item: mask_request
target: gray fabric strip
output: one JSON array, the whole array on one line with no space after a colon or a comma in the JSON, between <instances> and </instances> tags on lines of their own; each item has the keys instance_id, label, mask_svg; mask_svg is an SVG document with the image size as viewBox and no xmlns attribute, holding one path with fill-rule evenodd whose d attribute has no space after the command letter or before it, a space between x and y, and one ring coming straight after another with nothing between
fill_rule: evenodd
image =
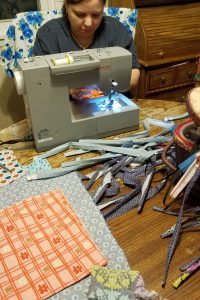
<instances>
[{"instance_id":1,"label":"gray fabric strip","mask_svg":"<svg viewBox=\"0 0 200 300\"><path fill-rule=\"evenodd\" d=\"M108 211L104 216L105 220L109 220L124 214L126 213L132 209L137 207L139 198L140 198L141 184L140 187L138 182L138 187L136 191L135 190L126 195L126 197L122 198L123 197L117 198L120 202L119 204L118 204L113 208ZM145 202L155 196L158 192L162 190L166 184L166 181L164 180L161 182L160 182L156 188L152 188L150 189L146 198Z\"/></svg>"}]
</instances>

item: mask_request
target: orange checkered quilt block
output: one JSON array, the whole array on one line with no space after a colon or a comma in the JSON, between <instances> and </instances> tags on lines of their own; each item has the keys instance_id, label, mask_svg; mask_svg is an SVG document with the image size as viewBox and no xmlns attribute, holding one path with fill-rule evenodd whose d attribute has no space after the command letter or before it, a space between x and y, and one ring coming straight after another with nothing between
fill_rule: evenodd
<instances>
[{"instance_id":1,"label":"orange checkered quilt block","mask_svg":"<svg viewBox=\"0 0 200 300\"><path fill-rule=\"evenodd\" d=\"M102 256L99 250L92 239L87 232L67 200L60 190L56 190L51 192L31 197L4 209L0 211L0 299L45 299L65 288L77 282L90 274L92 265L104 265L108 262L106 258Z\"/></svg>"}]
</instances>

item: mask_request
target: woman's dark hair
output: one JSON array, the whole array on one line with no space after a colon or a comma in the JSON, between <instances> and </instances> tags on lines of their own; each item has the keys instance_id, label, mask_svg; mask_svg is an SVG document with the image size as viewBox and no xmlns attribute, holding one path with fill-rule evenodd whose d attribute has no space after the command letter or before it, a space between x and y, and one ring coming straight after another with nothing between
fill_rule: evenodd
<instances>
[{"instance_id":1,"label":"woman's dark hair","mask_svg":"<svg viewBox=\"0 0 200 300\"><path fill-rule=\"evenodd\" d=\"M74 5L72 4L77 4L82 2L85 0L64 0L64 3L62 8L63 12L63 15L66 15L66 9L65 5L67 4ZM104 6L106 4L106 0L102 0Z\"/></svg>"}]
</instances>

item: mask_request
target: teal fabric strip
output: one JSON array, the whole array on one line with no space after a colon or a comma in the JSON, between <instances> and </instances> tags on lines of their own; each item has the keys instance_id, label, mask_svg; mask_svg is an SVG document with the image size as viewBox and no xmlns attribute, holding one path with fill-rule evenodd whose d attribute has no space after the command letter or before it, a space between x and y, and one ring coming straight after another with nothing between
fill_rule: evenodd
<instances>
[{"instance_id":1,"label":"teal fabric strip","mask_svg":"<svg viewBox=\"0 0 200 300\"><path fill-rule=\"evenodd\" d=\"M148 143L153 142L156 144L172 141L170 137L158 136L156 137L138 138L126 138L111 140L106 140L96 139L98 140L92 139L81 139L80 138L79 143L90 144L106 145L111 146L121 146L125 144L126 143L130 142L133 144L140 145ZM72 143L72 147L74 145L73 141Z\"/></svg>"},{"instance_id":2,"label":"teal fabric strip","mask_svg":"<svg viewBox=\"0 0 200 300\"><path fill-rule=\"evenodd\" d=\"M193 154L181 163L179 165L179 169L184 173L190 166L194 161L196 158L196 154L200 153L200 152L197 152Z\"/></svg>"},{"instance_id":3,"label":"teal fabric strip","mask_svg":"<svg viewBox=\"0 0 200 300\"><path fill-rule=\"evenodd\" d=\"M156 153L156 150L151 150L149 151L137 149L133 149L122 147L116 147L103 145L93 144L89 144L78 142L72 142L72 146L75 148L87 150L97 150L101 151L104 150L104 151L116 153L125 155L130 156L137 157L138 161L142 162L149 158Z\"/></svg>"},{"instance_id":4,"label":"teal fabric strip","mask_svg":"<svg viewBox=\"0 0 200 300\"><path fill-rule=\"evenodd\" d=\"M165 121L148 118L147 118L143 121L143 125L145 129L145 131L144 131L130 135L124 138L111 140L103 140L97 139L99 140L91 139L93 140L87 139L82 139L78 142L84 143L88 143L106 145L114 145L112 146L119 145L123 145L130 142L133 144L136 144L141 145L152 141L158 144L164 142L166 142L170 140L170 138L162 137L158 138L158 136L160 136L163 134L168 133L173 126L174 126L174 122L165 122ZM39 156L41 158L47 158L69 149L73 147L72 146L73 142L69 142L64 144L63 144L56 147L44 153ZM163 132L153 137L150 137L146 138L144 137L149 136L150 132L150 125L164 127L165 129ZM65 152L65 156L71 156L86 153L92 150L79 149L78 151L70 151L66 153Z\"/></svg>"},{"instance_id":5,"label":"teal fabric strip","mask_svg":"<svg viewBox=\"0 0 200 300\"><path fill-rule=\"evenodd\" d=\"M65 155L64 153L65 157L69 157L78 155L90 152L91 151L81 150L83 149L79 149L77 150L66 152L65 151Z\"/></svg>"},{"instance_id":6,"label":"teal fabric strip","mask_svg":"<svg viewBox=\"0 0 200 300\"><path fill-rule=\"evenodd\" d=\"M70 148L70 146L71 142L70 142L63 144L52 149L40 155L39 157L43 158L47 158L49 157L57 154Z\"/></svg>"},{"instance_id":7,"label":"teal fabric strip","mask_svg":"<svg viewBox=\"0 0 200 300\"><path fill-rule=\"evenodd\" d=\"M166 129L174 126L174 122L170 121L155 119L151 118L147 118L143 120L143 125L145 129L150 131L150 125L158 126L159 127L166 128Z\"/></svg>"},{"instance_id":8,"label":"teal fabric strip","mask_svg":"<svg viewBox=\"0 0 200 300\"><path fill-rule=\"evenodd\" d=\"M85 167L93 165L95 163L86 163L88 164L74 166L62 168L55 168L46 172L41 172L28 175L27 178L28 181L33 180L44 179L53 178L64 175L82 168Z\"/></svg>"},{"instance_id":9,"label":"teal fabric strip","mask_svg":"<svg viewBox=\"0 0 200 300\"><path fill-rule=\"evenodd\" d=\"M112 158L120 156L120 154L113 154L107 153L107 154L100 156L95 157L87 159L82 159L69 162L65 162L60 166L65 167L67 167L79 165L85 165L87 163L94 163L94 164L105 161Z\"/></svg>"},{"instance_id":10,"label":"teal fabric strip","mask_svg":"<svg viewBox=\"0 0 200 300\"><path fill-rule=\"evenodd\" d=\"M164 142L169 142L172 138L162 136L160 132L157 136L148 137L150 130L150 125L159 126L166 129L161 133L168 133L174 124L173 122L165 122L165 121L148 118L143 121L143 123L145 130L141 132L130 135L124 138L109 140L82 139L78 142L69 142L54 148L38 156L42 159L49 157L74 147L79 150L72 151L65 153L65 157L74 155L81 154L92 151L104 151L109 152L105 155L94 158L83 160L78 160L71 162L67 163L63 163L61 168L57 168L49 171L40 173L36 172L32 174L27 177L28 180L32 180L50 178L63 175L68 173L106 160L117 156L124 155L134 157L136 158L137 162L143 163L155 154L162 150L157 149L147 151L147 149L155 146Z\"/></svg>"},{"instance_id":11,"label":"teal fabric strip","mask_svg":"<svg viewBox=\"0 0 200 300\"><path fill-rule=\"evenodd\" d=\"M186 118L190 117L189 116L188 111L187 113L180 115L171 116L167 117L164 118L164 121L169 121L178 120Z\"/></svg>"},{"instance_id":12,"label":"teal fabric strip","mask_svg":"<svg viewBox=\"0 0 200 300\"><path fill-rule=\"evenodd\" d=\"M164 130L154 136L154 137L163 135L167 133L171 133L171 131L175 124L171 120L171 122L163 120L154 119L150 118L146 118L145 120L144 118L143 125L146 130L148 130L148 131L150 135L150 125L152 125L160 127L165 128Z\"/></svg>"},{"instance_id":13,"label":"teal fabric strip","mask_svg":"<svg viewBox=\"0 0 200 300\"><path fill-rule=\"evenodd\" d=\"M96 159L80 160L74 161L70 163L64 167L59 168L55 168L46 172L36 172L27 176L27 181L41 179L53 178L55 177L64 175L77 170L81 169L85 167L91 166L97 163L97 157ZM119 155L115 155L109 154L110 155L106 155L103 157L99 157L99 161L104 161L109 159L110 158L116 157Z\"/></svg>"}]
</instances>

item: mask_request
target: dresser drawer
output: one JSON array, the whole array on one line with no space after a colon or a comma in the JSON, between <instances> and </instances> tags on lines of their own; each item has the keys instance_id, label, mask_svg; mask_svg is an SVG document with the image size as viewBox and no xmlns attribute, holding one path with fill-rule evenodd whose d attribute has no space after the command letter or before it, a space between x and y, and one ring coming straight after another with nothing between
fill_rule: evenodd
<instances>
[{"instance_id":1,"label":"dresser drawer","mask_svg":"<svg viewBox=\"0 0 200 300\"><path fill-rule=\"evenodd\" d=\"M148 72L147 81L147 87L146 85L147 90L155 90L160 89L173 85L174 80L175 76L175 68L173 67L166 67L168 68L164 68L157 70L152 70Z\"/></svg>"},{"instance_id":2,"label":"dresser drawer","mask_svg":"<svg viewBox=\"0 0 200 300\"><path fill-rule=\"evenodd\" d=\"M154 99L165 100L181 102L185 102L187 98L187 96L189 92L193 87L193 85L189 85L189 86L177 88L167 91L161 91L156 93L148 94L150 95L145 95L144 98Z\"/></svg>"},{"instance_id":3,"label":"dresser drawer","mask_svg":"<svg viewBox=\"0 0 200 300\"><path fill-rule=\"evenodd\" d=\"M196 74L197 70L197 64L194 62L187 62L182 64L176 65L177 70L176 75L176 80L175 78L176 84L180 84L189 82L193 82L194 80L194 75Z\"/></svg>"}]
</instances>

